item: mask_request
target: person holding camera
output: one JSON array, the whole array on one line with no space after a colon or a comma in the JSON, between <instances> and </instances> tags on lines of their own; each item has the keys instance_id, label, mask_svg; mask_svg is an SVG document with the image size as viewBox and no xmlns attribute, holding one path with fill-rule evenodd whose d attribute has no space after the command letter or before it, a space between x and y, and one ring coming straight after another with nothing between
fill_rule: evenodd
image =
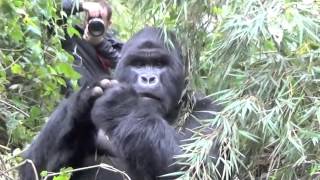
<instances>
[{"instance_id":1,"label":"person holding camera","mask_svg":"<svg viewBox=\"0 0 320 180\"><path fill-rule=\"evenodd\" d=\"M76 25L75 27L80 33L82 37L71 37L67 36L65 40L62 41L62 47L68 52L72 54L75 58L73 66L75 70L81 74L81 78L79 81L79 85L81 86L93 81L102 76L108 76L117 63L123 43L113 37L109 30L111 24L112 10L109 4L105 0L101 0L97 2L92 2L84 1L79 3L77 7L74 0L63 0L62 5L62 9L68 15L84 11L86 14L84 25Z\"/></svg>"}]
</instances>

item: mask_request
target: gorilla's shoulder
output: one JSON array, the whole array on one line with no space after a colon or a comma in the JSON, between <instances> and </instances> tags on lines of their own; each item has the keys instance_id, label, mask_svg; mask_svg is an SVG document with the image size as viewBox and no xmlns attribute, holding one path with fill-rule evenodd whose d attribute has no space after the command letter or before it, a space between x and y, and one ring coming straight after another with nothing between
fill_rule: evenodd
<instances>
[{"instance_id":1,"label":"gorilla's shoulder","mask_svg":"<svg viewBox=\"0 0 320 180\"><path fill-rule=\"evenodd\" d=\"M206 97L203 93L197 92L196 92L194 96L195 96L195 104L192 111L192 116L188 119L191 121L195 121L199 122L203 120L206 120L214 118L218 112L222 110L222 106L215 102L211 97L207 96Z\"/></svg>"},{"instance_id":2,"label":"gorilla's shoulder","mask_svg":"<svg viewBox=\"0 0 320 180\"><path fill-rule=\"evenodd\" d=\"M214 119L217 113L218 112L222 110L222 106L221 106L214 101L211 97L207 96L206 96L202 93L197 92L194 94L195 100L195 104L192 111L191 115L186 119L184 126L184 132L185 137L190 137L194 134L192 129L197 128L207 121L205 120ZM211 130L206 128L204 132L211 132Z\"/></svg>"},{"instance_id":3,"label":"gorilla's shoulder","mask_svg":"<svg viewBox=\"0 0 320 180\"><path fill-rule=\"evenodd\" d=\"M215 102L216 101L209 96L207 96L202 93L196 92L195 95L196 103L195 101L194 111L209 110L221 111L222 107L222 106Z\"/></svg>"}]
</instances>

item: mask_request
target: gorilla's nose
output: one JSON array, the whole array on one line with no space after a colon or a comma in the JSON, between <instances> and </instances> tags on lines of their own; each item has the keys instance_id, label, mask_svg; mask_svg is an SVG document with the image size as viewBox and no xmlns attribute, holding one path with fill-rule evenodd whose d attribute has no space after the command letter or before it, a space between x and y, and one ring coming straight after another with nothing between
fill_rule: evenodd
<instances>
[{"instance_id":1,"label":"gorilla's nose","mask_svg":"<svg viewBox=\"0 0 320 180\"><path fill-rule=\"evenodd\" d=\"M156 75L150 74L143 74L139 76L138 82L141 86L148 87L153 87L157 85L159 81L158 77Z\"/></svg>"}]
</instances>

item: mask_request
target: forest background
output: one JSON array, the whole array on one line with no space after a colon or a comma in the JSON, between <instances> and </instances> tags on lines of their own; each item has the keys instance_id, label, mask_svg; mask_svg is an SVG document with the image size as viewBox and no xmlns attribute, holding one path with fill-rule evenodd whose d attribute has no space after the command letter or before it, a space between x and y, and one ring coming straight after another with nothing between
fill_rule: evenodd
<instances>
[{"instance_id":1,"label":"forest background","mask_svg":"<svg viewBox=\"0 0 320 180\"><path fill-rule=\"evenodd\" d=\"M223 106L223 110L204 123L203 127L217 126L217 131L206 136L196 133L193 142L184 147L185 152L183 158L190 168L178 173L184 174L180 179L214 179L214 162L208 161L207 152L212 143L212 139L217 139L222 143L221 150L222 154L228 151L228 158L221 158L221 162L225 164L224 176L232 175L232 179L252 179L256 178L271 179L315 179L320 177L320 18L320 1L308 0L297 1L291 0L228 0L224 1L212 0L110 0L113 10L113 28L121 40L125 41L145 25L158 26L175 31L181 43L187 64L189 83L188 89L197 89L207 94ZM79 76L71 67L73 58L61 48L60 39L64 38L64 33L71 35L79 34L71 25L82 22L76 17L71 18L62 26L57 24L65 14L60 12L61 2L42 0L0 0L0 95L0 179L15 179L16 175L15 169L21 162L19 155L23 149L40 130L57 104L63 97L60 92L61 87L66 85L65 78L71 79L74 85ZM69 173L64 173L55 179L65 180L69 178Z\"/></svg>"}]
</instances>

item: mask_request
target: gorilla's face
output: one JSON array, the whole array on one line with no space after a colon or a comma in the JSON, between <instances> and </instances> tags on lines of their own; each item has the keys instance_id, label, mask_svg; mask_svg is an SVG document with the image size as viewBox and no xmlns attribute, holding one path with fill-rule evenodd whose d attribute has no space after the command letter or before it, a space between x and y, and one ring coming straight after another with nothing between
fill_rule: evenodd
<instances>
[{"instance_id":1,"label":"gorilla's face","mask_svg":"<svg viewBox=\"0 0 320 180\"><path fill-rule=\"evenodd\" d=\"M127 42L123 48L121 57L115 71L115 78L119 81L131 84L143 100L148 101L152 100L160 103L167 113L178 104L184 85L184 72L183 63L181 59L179 50L176 48L167 48L162 37L162 31L154 28L147 28L135 35L132 39Z\"/></svg>"}]
</instances>

